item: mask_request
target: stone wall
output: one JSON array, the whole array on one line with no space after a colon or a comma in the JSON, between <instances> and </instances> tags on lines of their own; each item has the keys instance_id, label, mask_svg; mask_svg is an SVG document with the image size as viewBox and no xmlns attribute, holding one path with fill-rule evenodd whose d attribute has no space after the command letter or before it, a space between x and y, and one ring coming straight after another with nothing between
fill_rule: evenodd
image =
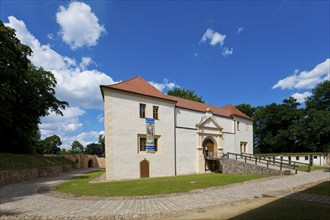
<instances>
[{"instance_id":1,"label":"stone wall","mask_svg":"<svg viewBox=\"0 0 330 220\"><path fill-rule=\"evenodd\" d=\"M40 177L44 177L53 176L62 172L68 171L68 170L72 169L72 165L60 165L58 166L54 166L39 168L24 169L14 170L4 170L0 171L0 186L3 185L10 184L33 179Z\"/></svg>"},{"instance_id":2,"label":"stone wall","mask_svg":"<svg viewBox=\"0 0 330 220\"><path fill-rule=\"evenodd\" d=\"M65 154L64 157L71 160L75 163L75 168L94 168L96 167L105 168L105 158L103 157L98 157L97 155L81 154Z\"/></svg>"},{"instance_id":3,"label":"stone wall","mask_svg":"<svg viewBox=\"0 0 330 220\"><path fill-rule=\"evenodd\" d=\"M106 162L104 157L97 157L96 160L97 158L98 167L103 168L105 168L106 165L105 164Z\"/></svg>"},{"instance_id":4,"label":"stone wall","mask_svg":"<svg viewBox=\"0 0 330 220\"><path fill-rule=\"evenodd\" d=\"M243 162L234 160L234 159L223 158L221 161L221 165L222 173L231 174L242 174L261 175L276 175L291 174L291 172L287 171L282 171L269 168L265 167L258 166L256 165Z\"/></svg>"}]
</instances>

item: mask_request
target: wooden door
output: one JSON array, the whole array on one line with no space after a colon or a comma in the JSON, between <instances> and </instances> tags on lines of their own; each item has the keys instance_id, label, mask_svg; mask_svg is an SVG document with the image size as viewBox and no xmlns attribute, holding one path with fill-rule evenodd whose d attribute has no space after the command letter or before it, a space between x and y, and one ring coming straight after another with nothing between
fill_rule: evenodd
<instances>
[{"instance_id":1,"label":"wooden door","mask_svg":"<svg viewBox=\"0 0 330 220\"><path fill-rule=\"evenodd\" d=\"M144 160L140 162L140 174L141 178L148 178L150 176L149 167L149 162L146 160Z\"/></svg>"}]
</instances>

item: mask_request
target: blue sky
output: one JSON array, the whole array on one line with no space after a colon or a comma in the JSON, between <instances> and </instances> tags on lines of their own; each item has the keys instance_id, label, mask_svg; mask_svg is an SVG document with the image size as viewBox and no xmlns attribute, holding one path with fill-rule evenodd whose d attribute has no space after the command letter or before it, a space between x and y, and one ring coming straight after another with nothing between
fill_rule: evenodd
<instances>
[{"instance_id":1,"label":"blue sky","mask_svg":"<svg viewBox=\"0 0 330 220\"><path fill-rule=\"evenodd\" d=\"M84 144L97 141L97 135L103 132L103 107L102 98L98 85L103 84L111 84L140 75L163 92L174 87L180 87L193 90L209 104L220 106L245 103L255 106L279 102L292 95L302 102L309 95L312 88L318 83L329 78L330 59L329 17L330 5L329 1L171 1L12 1L1 0L0 5L0 18L6 25L15 29L20 40L31 47L34 52L30 58L33 63L53 72L58 82L56 89L58 98L68 101L70 106L64 113L64 117L53 115L43 118L40 127L43 138L55 134L60 136L63 143L62 147L69 148L72 141L77 140Z\"/></svg>"}]
</instances>

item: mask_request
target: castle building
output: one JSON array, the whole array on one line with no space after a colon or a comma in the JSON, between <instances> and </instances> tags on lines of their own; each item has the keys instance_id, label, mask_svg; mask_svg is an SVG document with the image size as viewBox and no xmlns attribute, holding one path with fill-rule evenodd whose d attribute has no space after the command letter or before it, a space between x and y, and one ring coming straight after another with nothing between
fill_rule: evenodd
<instances>
[{"instance_id":1,"label":"castle building","mask_svg":"<svg viewBox=\"0 0 330 220\"><path fill-rule=\"evenodd\" d=\"M238 153L253 153L253 120L231 105L227 105L223 107L218 107L168 95L162 93L139 76L116 84L100 86L104 102L104 113L106 164L106 180L132 179L148 177L170 176L195 173L202 173L217 169L217 164L213 161L207 160L208 157L219 157L227 152Z\"/></svg>"}]
</instances>

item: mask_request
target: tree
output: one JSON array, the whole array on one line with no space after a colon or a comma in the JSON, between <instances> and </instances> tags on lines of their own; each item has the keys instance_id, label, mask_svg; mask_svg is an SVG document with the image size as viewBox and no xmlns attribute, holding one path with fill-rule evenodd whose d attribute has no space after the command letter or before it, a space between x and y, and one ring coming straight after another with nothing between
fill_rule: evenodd
<instances>
[{"instance_id":1,"label":"tree","mask_svg":"<svg viewBox=\"0 0 330 220\"><path fill-rule=\"evenodd\" d=\"M52 111L58 114L62 115L61 110L68 106L67 102L58 100L55 96L55 91L56 81L52 73L33 66L28 57L33 52L28 46L24 45L16 38L14 30L5 26L1 20L0 23L0 89L0 138L2 141L0 148L0 152L25 153L32 153L32 147L36 144L38 133L38 125L40 122L40 118L47 115Z\"/></svg>"},{"instance_id":2,"label":"tree","mask_svg":"<svg viewBox=\"0 0 330 220\"><path fill-rule=\"evenodd\" d=\"M98 143L100 144L102 152L101 156L105 156L105 136L101 134L100 133Z\"/></svg>"},{"instance_id":3,"label":"tree","mask_svg":"<svg viewBox=\"0 0 330 220\"><path fill-rule=\"evenodd\" d=\"M102 148L100 144L96 143L90 143L92 144L88 144L86 147L85 152L86 153L93 155L95 154L96 155L100 156L105 153L103 151L102 153Z\"/></svg>"},{"instance_id":4,"label":"tree","mask_svg":"<svg viewBox=\"0 0 330 220\"><path fill-rule=\"evenodd\" d=\"M71 152L74 153L83 153L84 151L84 146L78 141L76 140L72 142L71 147Z\"/></svg>"},{"instance_id":5,"label":"tree","mask_svg":"<svg viewBox=\"0 0 330 220\"><path fill-rule=\"evenodd\" d=\"M312 95L306 99L306 110L314 109L317 110L326 111L330 112L330 81L328 80L326 80L316 86L312 91Z\"/></svg>"},{"instance_id":6,"label":"tree","mask_svg":"<svg viewBox=\"0 0 330 220\"><path fill-rule=\"evenodd\" d=\"M236 105L235 107L242 112L251 118L253 118L254 113L256 110L256 108L251 106L250 104L238 104L240 105Z\"/></svg>"},{"instance_id":7,"label":"tree","mask_svg":"<svg viewBox=\"0 0 330 220\"><path fill-rule=\"evenodd\" d=\"M324 81L315 87L312 91L312 95L306 99L306 104L305 127L306 128L305 133L306 138L305 143L307 145L315 151L319 151L328 152L330 151L330 81Z\"/></svg>"},{"instance_id":8,"label":"tree","mask_svg":"<svg viewBox=\"0 0 330 220\"><path fill-rule=\"evenodd\" d=\"M303 119L303 110L296 108L300 105L294 98L290 97L290 98L283 100L283 104L278 104L274 103L265 106L257 107L254 114L254 145L260 152L265 153L272 153L289 152L300 151L296 148L298 139L296 132L296 126L299 121Z\"/></svg>"},{"instance_id":9,"label":"tree","mask_svg":"<svg viewBox=\"0 0 330 220\"><path fill-rule=\"evenodd\" d=\"M203 98L196 95L194 90L187 90L180 88L175 88L171 90L166 94L170 95L183 98L186 99L203 103L205 102L201 99Z\"/></svg>"},{"instance_id":10,"label":"tree","mask_svg":"<svg viewBox=\"0 0 330 220\"><path fill-rule=\"evenodd\" d=\"M34 148L34 153L43 154L58 154L61 150L59 147L62 143L60 138L56 135L54 135L49 137L48 137L43 140L40 141L36 144L37 148Z\"/></svg>"}]
</instances>

